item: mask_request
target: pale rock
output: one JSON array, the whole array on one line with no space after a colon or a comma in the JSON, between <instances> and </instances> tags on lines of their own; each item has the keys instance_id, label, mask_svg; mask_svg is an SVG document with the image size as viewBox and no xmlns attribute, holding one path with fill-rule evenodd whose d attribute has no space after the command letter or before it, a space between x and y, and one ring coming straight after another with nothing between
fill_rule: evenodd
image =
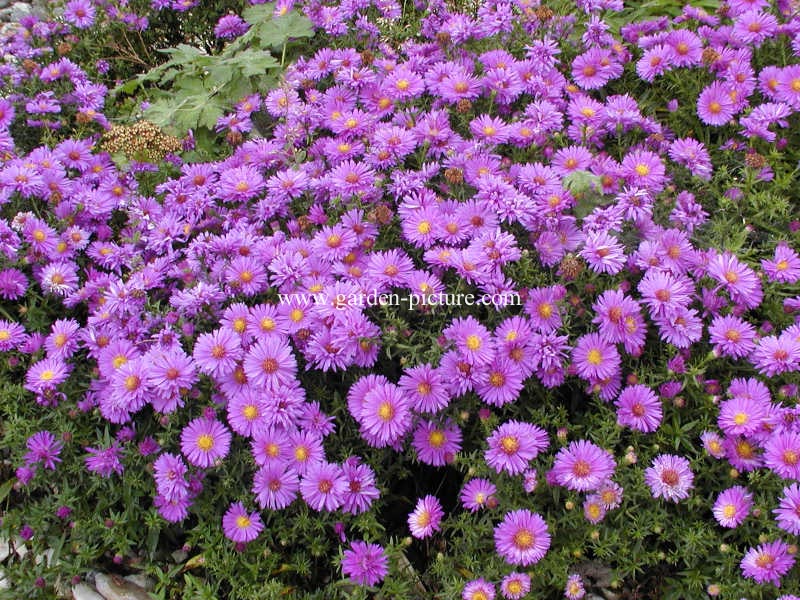
<instances>
[{"instance_id":1,"label":"pale rock","mask_svg":"<svg viewBox=\"0 0 800 600\"><path fill-rule=\"evenodd\" d=\"M95 585L99 593L107 600L152 600L146 590L137 585L118 576L99 573L95 573Z\"/></svg>"},{"instance_id":2,"label":"pale rock","mask_svg":"<svg viewBox=\"0 0 800 600\"><path fill-rule=\"evenodd\" d=\"M132 575L125 576L124 579L142 588L147 591L152 591L155 587L155 581L151 578L143 574L130 574Z\"/></svg>"},{"instance_id":3,"label":"pale rock","mask_svg":"<svg viewBox=\"0 0 800 600\"><path fill-rule=\"evenodd\" d=\"M92 588L84 583L80 583L72 587L72 596L73 600L104 600L104 598Z\"/></svg>"}]
</instances>

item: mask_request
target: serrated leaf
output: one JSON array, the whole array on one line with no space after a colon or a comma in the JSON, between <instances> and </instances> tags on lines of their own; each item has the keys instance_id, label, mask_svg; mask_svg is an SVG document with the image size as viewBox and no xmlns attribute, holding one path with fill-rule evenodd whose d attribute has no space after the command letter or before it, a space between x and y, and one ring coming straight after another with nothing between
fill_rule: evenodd
<instances>
[{"instance_id":1,"label":"serrated leaf","mask_svg":"<svg viewBox=\"0 0 800 600\"><path fill-rule=\"evenodd\" d=\"M570 173L563 178L563 183L564 187L574 194L578 194L586 192L592 189L593 185L598 185L601 183L599 177L585 170L577 170Z\"/></svg>"},{"instance_id":2,"label":"serrated leaf","mask_svg":"<svg viewBox=\"0 0 800 600\"><path fill-rule=\"evenodd\" d=\"M224 113L223 107L217 102L207 102L202 108L201 113L198 119L198 124L212 130L215 126L218 120Z\"/></svg>"},{"instance_id":3,"label":"serrated leaf","mask_svg":"<svg viewBox=\"0 0 800 600\"><path fill-rule=\"evenodd\" d=\"M263 4L259 5L253 5L245 8L241 15L244 20L251 25L256 25L272 19L272 15L274 11L274 5L268 4Z\"/></svg>"},{"instance_id":4,"label":"serrated leaf","mask_svg":"<svg viewBox=\"0 0 800 600\"><path fill-rule=\"evenodd\" d=\"M268 52L254 50L250 50L241 54L237 59L237 63L241 65L241 71L244 76L255 76L264 74L269 69L276 68L280 66L279 62Z\"/></svg>"},{"instance_id":5,"label":"serrated leaf","mask_svg":"<svg viewBox=\"0 0 800 600\"><path fill-rule=\"evenodd\" d=\"M313 36L313 27L311 21L297 10L293 11L272 21L278 26L278 31L285 39L294 38L305 38Z\"/></svg>"}]
</instances>

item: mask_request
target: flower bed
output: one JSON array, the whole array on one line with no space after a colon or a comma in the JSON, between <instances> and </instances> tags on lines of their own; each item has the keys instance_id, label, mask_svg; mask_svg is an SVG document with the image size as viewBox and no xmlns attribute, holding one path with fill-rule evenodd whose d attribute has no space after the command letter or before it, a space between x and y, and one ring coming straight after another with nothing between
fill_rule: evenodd
<instances>
[{"instance_id":1,"label":"flower bed","mask_svg":"<svg viewBox=\"0 0 800 600\"><path fill-rule=\"evenodd\" d=\"M800 100L800 17L790 2L627 8L615 0L546 5L524 0L466 6L443 3L279 3L71 0L46 17L27 16L3 41L5 94L0 101L0 261L0 315L3 532L28 552L12 554L3 569L15 592L50 598L94 568L151 575L163 598L581 598L590 592L629 598L795 598L800 589L796 557L800 518L800 434L797 405L800 356L797 168Z\"/></svg>"}]
</instances>

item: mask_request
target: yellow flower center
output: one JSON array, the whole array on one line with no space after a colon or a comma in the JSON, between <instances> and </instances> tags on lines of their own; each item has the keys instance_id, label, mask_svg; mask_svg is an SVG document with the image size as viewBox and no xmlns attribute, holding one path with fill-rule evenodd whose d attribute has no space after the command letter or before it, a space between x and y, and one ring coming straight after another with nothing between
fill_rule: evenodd
<instances>
[{"instance_id":1,"label":"yellow flower center","mask_svg":"<svg viewBox=\"0 0 800 600\"><path fill-rule=\"evenodd\" d=\"M208 434L201 434L198 438L196 443L198 448L202 451L207 452L212 449L214 444L212 436Z\"/></svg>"},{"instance_id":2,"label":"yellow flower center","mask_svg":"<svg viewBox=\"0 0 800 600\"><path fill-rule=\"evenodd\" d=\"M514 545L519 549L523 550L527 550L531 548L534 544L535 538L532 532L526 529L520 529L514 536Z\"/></svg>"},{"instance_id":3,"label":"yellow flower center","mask_svg":"<svg viewBox=\"0 0 800 600\"><path fill-rule=\"evenodd\" d=\"M380 419L384 421L388 421L392 419L395 413L394 408L390 402L386 401L380 405L378 411L378 415Z\"/></svg>"},{"instance_id":4,"label":"yellow flower center","mask_svg":"<svg viewBox=\"0 0 800 600\"><path fill-rule=\"evenodd\" d=\"M506 436L501 439L500 446L504 453L509 455L514 453L519 450L520 444L517 438L512 436Z\"/></svg>"},{"instance_id":5,"label":"yellow flower center","mask_svg":"<svg viewBox=\"0 0 800 600\"><path fill-rule=\"evenodd\" d=\"M476 334L472 334L467 337L466 341L466 345L469 350L473 351L478 350L481 346L481 340Z\"/></svg>"},{"instance_id":6,"label":"yellow flower center","mask_svg":"<svg viewBox=\"0 0 800 600\"><path fill-rule=\"evenodd\" d=\"M572 473L576 476L581 477L585 477L589 475L591 471L591 466L586 460L580 459L575 462L572 469Z\"/></svg>"},{"instance_id":7,"label":"yellow flower center","mask_svg":"<svg viewBox=\"0 0 800 600\"><path fill-rule=\"evenodd\" d=\"M125 379L124 386L128 391L135 391L139 387L140 381L139 377L134 375L130 375Z\"/></svg>"},{"instance_id":8,"label":"yellow flower center","mask_svg":"<svg viewBox=\"0 0 800 600\"><path fill-rule=\"evenodd\" d=\"M241 529L246 529L251 525L251 521L249 517L245 515L241 515L236 518L236 526Z\"/></svg>"},{"instance_id":9,"label":"yellow flower center","mask_svg":"<svg viewBox=\"0 0 800 600\"><path fill-rule=\"evenodd\" d=\"M602 360L602 353L597 349L591 349L588 353L587 357L587 361L591 364L596 366L601 364Z\"/></svg>"},{"instance_id":10,"label":"yellow flower center","mask_svg":"<svg viewBox=\"0 0 800 600\"><path fill-rule=\"evenodd\" d=\"M443 432L439 430L433 430L429 435L428 441L430 445L434 448L440 448L445 444L446 438Z\"/></svg>"}]
</instances>

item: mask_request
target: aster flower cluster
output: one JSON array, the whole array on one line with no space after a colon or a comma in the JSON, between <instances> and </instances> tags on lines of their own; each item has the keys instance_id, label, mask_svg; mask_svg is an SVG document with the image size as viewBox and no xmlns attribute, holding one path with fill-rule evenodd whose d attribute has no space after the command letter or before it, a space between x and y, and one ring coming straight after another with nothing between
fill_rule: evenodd
<instances>
[{"instance_id":1,"label":"aster flower cluster","mask_svg":"<svg viewBox=\"0 0 800 600\"><path fill-rule=\"evenodd\" d=\"M703 499L693 495L701 470L726 461L736 474L780 481L784 491L772 503L767 536L740 551L740 574L756 583L779 584L794 566L796 548L786 541L800 531L800 432L794 382L800 369L800 324L764 323L779 297L789 315L799 308L800 259L790 236L770 245L768 258L703 243L703 228L715 217L703 208L720 152L736 155L753 187L775 176L759 148L775 144L800 108L800 65L759 66L758 51L775 36L786 38L793 61L800 62L800 25L791 12L759 2L733 2L718 16L687 7L678 17L623 25L616 37L602 15L623 8L614 1L579 2L582 17L557 18L528 2L483 3L471 17L430 1L417 38L390 48L361 3L306 3L302 11L333 41L355 32L369 52L339 42L294 62L275 91L248 94L217 123L216 131L234 143L228 156L205 163L166 155L171 172L149 187L141 175L159 167L118 167L96 137L72 138L26 151L12 135L12 124L55 131L73 122L95 131L110 128L104 113L107 90L67 57L48 62L41 47L69 31L90 29L108 3L71 0L58 23L27 18L1 43L27 66L8 63L0 73L9 84L44 87L31 98L13 94L0 100L0 294L4 306L41 297L61 312L52 322L0 319L0 353L25 369L23 388L40 411L70 410L98 420L116 435L84 447L45 429L28 437L15 475L19 485L34 485L40 469L58 471L65 448L99 478L120 477L134 452L152 467L152 505L167 523L184 523L233 457L247 456L247 479L215 523L239 551L261 541L273 514L296 510L352 522L380 501L386 457L408 457L416 469L457 469L466 475L451 503L419 484L402 532L430 544L448 533L448 517L483 519L501 567L457 585L464 599L523 598L531 591L531 576L517 571L545 561L563 526L538 504L563 494L583 502L583 521L598 529L629 496L623 462L662 510L703 507L724 533L754 522L757 489L736 482ZM625 76L653 86L679 72L705 76L686 114L715 136L676 131L674 121L658 118L646 99L619 92ZM681 445L645 450L646 465L637 468L634 449L618 458L620 439L638 443L656 436L687 402L701 402L698 388L710 396L700 440L708 458ZM578 428L555 431L535 409L539 397L557 404L563 389L582 397L575 418L596 406L614 416L606 440ZM515 293L521 304L478 309L421 303L396 316L361 302L368 295L403 294L424 300L466 288L486 298ZM341 573L360 586L378 586L389 574L389 554L381 544L352 539L340 558ZM246 33L248 23L232 13L218 20L214 36L231 41ZM587 593L579 574L559 578L568 599ZM189 11L196 3L153 1L152 10ZM137 426L153 419L165 431L154 439L138 433ZM382 19L398 18L399 4L375 2ZM256 113L271 122L269 138L253 134ZM422 341L408 323L424 328L425 318L437 326ZM743 374L716 382L705 375L716 370ZM504 48L518 34L526 37L524 50ZM277 2L276 18L294 8L292 2ZM733 188L725 201L742 202L743 191ZM328 381L334 393L308 382Z\"/></svg>"}]
</instances>

